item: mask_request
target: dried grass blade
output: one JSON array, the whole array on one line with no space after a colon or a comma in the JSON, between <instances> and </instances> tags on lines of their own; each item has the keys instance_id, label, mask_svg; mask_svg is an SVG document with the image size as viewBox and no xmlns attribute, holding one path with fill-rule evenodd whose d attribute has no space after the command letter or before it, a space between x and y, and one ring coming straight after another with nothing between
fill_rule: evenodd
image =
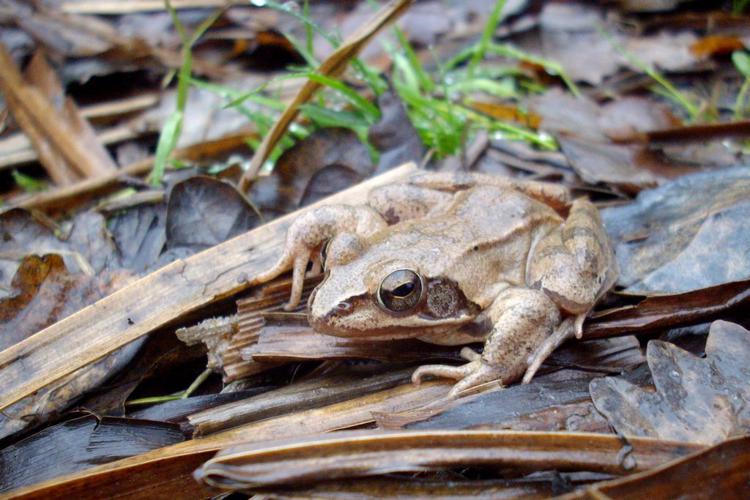
<instances>
[{"instance_id":1,"label":"dried grass blade","mask_svg":"<svg viewBox=\"0 0 750 500\"><path fill-rule=\"evenodd\" d=\"M61 114L57 112L37 88L28 84L18 69L4 45L0 44L0 87L14 107L21 110L22 122L34 129L29 135L31 139L35 141L41 138L48 142L50 151L43 148L38 150L40 157L47 157L52 153L56 154L65 159L66 163L82 175L92 177L104 174L114 168L113 162L111 168L103 167L89 151L85 143L74 132Z\"/></svg>"},{"instance_id":2,"label":"dried grass blade","mask_svg":"<svg viewBox=\"0 0 750 500\"><path fill-rule=\"evenodd\" d=\"M580 470L617 474L646 470L696 450L702 449L702 445L671 442L641 438L629 440L632 450L625 458L622 441L618 436L586 433L553 433L537 432L452 430L448 431L357 431L311 437L304 440L290 440L241 445L222 451L196 472L196 477L207 484L224 489L241 490L263 487L308 483L334 479L373 476L392 473L442 469L472 465L479 466L511 467L520 469L573 471Z\"/></svg>"},{"instance_id":3,"label":"dried grass blade","mask_svg":"<svg viewBox=\"0 0 750 500\"><path fill-rule=\"evenodd\" d=\"M404 411L424 406L444 397L450 388L448 384L427 383L419 387L409 384L321 408L304 411L245 425L203 438L176 444L136 456L99 466L77 473L47 481L25 488L9 492L8 498L61 498L92 499L121 497L138 498L185 498L207 498L206 489L201 489L203 495L196 494L197 484L191 477L192 472L221 448L240 442L248 442L273 439L278 436L300 437L373 423L375 413Z\"/></svg>"},{"instance_id":4,"label":"dried grass blade","mask_svg":"<svg viewBox=\"0 0 750 500\"><path fill-rule=\"evenodd\" d=\"M750 494L750 437L745 436L728 440L713 447L695 452L683 458L678 458L657 468L622 478L599 483L561 497L566 500L582 499L629 498L667 499L674 498L747 498Z\"/></svg>"}]
</instances>

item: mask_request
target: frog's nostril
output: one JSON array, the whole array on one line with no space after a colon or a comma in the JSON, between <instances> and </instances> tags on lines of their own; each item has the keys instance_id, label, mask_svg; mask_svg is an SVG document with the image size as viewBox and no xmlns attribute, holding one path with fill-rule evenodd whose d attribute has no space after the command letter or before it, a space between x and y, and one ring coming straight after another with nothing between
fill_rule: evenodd
<instances>
[{"instance_id":1,"label":"frog's nostril","mask_svg":"<svg viewBox=\"0 0 750 500\"><path fill-rule=\"evenodd\" d=\"M351 308L351 304L349 302L343 301L341 302L340 302L336 305L336 309L341 312L345 312L347 311Z\"/></svg>"}]
</instances>

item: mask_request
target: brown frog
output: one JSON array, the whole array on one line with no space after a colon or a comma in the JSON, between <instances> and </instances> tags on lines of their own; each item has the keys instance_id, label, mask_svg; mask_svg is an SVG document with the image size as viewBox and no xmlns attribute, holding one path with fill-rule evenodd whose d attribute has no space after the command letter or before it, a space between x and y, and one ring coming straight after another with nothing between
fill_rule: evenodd
<instances>
[{"instance_id":1,"label":"brown frog","mask_svg":"<svg viewBox=\"0 0 750 500\"><path fill-rule=\"evenodd\" d=\"M380 341L410 337L445 345L457 345L486 340L481 356L468 347L460 352L469 363L459 366L429 365L418 368L411 379L417 384L427 375L457 379L450 395L455 396L474 386L498 379L503 385L522 377L528 383L545 358L568 337L581 337L583 320L600 297L613 285L617 276L616 260L596 209L586 198L570 202L568 190L553 184L468 173L434 173L417 175L408 182L374 189L365 206L331 205L311 210L295 220L288 231L285 249L276 265L253 281L263 283L293 268L292 290L288 310L298 305L308 261L314 274L325 268L326 277L310 296L308 307L310 324L319 332L342 337Z\"/></svg>"}]
</instances>

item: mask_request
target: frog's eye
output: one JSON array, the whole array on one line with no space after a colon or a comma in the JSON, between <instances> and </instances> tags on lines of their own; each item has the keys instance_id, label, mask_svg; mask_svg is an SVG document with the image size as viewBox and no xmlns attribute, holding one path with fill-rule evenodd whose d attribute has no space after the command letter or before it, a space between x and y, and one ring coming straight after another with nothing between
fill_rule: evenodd
<instances>
[{"instance_id":1,"label":"frog's eye","mask_svg":"<svg viewBox=\"0 0 750 500\"><path fill-rule=\"evenodd\" d=\"M378 300L381 306L387 310L393 312L403 312L413 308L419 303L422 296L423 289L422 278L414 271L407 269L403 269L392 272L384 278L380 285L378 292Z\"/></svg>"}]
</instances>

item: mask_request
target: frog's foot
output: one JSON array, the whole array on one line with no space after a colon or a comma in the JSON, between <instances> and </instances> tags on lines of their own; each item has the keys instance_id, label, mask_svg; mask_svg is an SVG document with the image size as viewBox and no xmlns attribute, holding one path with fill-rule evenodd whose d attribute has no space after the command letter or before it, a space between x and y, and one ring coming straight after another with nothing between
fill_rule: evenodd
<instances>
[{"instance_id":1,"label":"frog's foot","mask_svg":"<svg viewBox=\"0 0 750 500\"><path fill-rule=\"evenodd\" d=\"M307 272L308 277L316 277L321 275L323 271L323 263L322 256L320 252L314 252L311 258L311 267L308 273Z\"/></svg>"},{"instance_id":2,"label":"frog's foot","mask_svg":"<svg viewBox=\"0 0 750 500\"><path fill-rule=\"evenodd\" d=\"M578 334L580 328L586 315L582 314L577 316L566 318L553 332L528 358L528 365L522 381L525 384L529 383L543 363L555 349L568 339L575 337L580 338Z\"/></svg>"},{"instance_id":3,"label":"frog's foot","mask_svg":"<svg viewBox=\"0 0 750 500\"><path fill-rule=\"evenodd\" d=\"M427 365L419 367L412 375L412 381L415 385L419 385L424 377L429 376L453 379L457 382L448 394L449 398L456 398L467 391L482 384L497 380L501 380L505 372L502 368L488 364L486 361L482 360L481 355L468 348L464 348L461 352L461 356L470 361L466 364L459 366L437 365Z\"/></svg>"}]
</instances>

